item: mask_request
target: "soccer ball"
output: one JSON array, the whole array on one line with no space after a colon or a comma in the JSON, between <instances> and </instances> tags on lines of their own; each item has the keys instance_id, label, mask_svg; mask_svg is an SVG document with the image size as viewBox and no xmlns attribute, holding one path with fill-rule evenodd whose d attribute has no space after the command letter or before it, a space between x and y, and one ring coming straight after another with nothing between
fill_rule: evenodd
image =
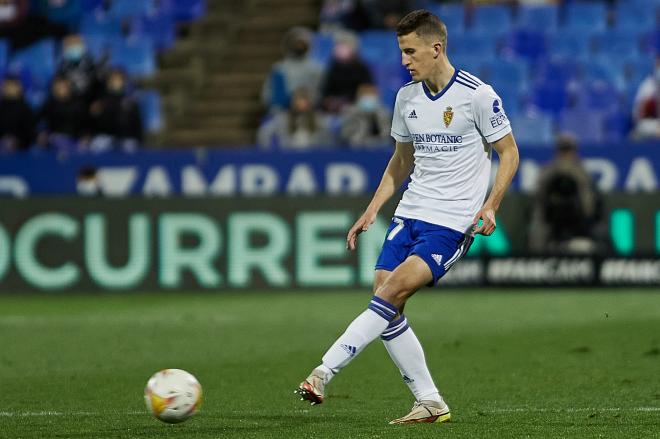
<instances>
[{"instance_id":1,"label":"soccer ball","mask_svg":"<svg viewBox=\"0 0 660 439\"><path fill-rule=\"evenodd\" d=\"M159 420L169 423L179 423L184 421L194 414L201 404L202 400L202 391L201 386L195 377L188 372L180 369L165 369L154 374L148 381L144 391L145 402L149 411Z\"/></svg>"}]
</instances>

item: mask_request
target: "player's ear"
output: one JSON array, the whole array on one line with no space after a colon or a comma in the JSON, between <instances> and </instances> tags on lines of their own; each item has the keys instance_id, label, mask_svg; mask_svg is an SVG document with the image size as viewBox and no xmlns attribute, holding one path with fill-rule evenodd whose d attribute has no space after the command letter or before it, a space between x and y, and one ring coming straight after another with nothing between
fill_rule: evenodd
<instances>
[{"instance_id":1,"label":"player's ear","mask_svg":"<svg viewBox=\"0 0 660 439\"><path fill-rule=\"evenodd\" d=\"M438 42L437 41L434 45L434 59L437 59L440 55L442 51L442 43Z\"/></svg>"}]
</instances>

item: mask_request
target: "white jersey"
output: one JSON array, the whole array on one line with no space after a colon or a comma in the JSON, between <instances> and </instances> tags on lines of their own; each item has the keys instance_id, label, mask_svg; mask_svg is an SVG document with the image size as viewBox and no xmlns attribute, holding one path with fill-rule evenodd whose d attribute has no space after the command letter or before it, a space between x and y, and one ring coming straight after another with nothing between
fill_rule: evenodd
<instances>
[{"instance_id":1,"label":"white jersey","mask_svg":"<svg viewBox=\"0 0 660 439\"><path fill-rule=\"evenodd\" d=\"M457 69L444 90L433 96L424 82L414 82L404 85L398 92L395 103L391 134L397 142L412 142L414 147L414 168L409 185L398 205L395 215L445 226L463 233L469 230L475 216L483 205L489 184L491 165L491 143L496 142L512 131L500 98L491 87L469 73Z\"/></svg>"}]
</instances>

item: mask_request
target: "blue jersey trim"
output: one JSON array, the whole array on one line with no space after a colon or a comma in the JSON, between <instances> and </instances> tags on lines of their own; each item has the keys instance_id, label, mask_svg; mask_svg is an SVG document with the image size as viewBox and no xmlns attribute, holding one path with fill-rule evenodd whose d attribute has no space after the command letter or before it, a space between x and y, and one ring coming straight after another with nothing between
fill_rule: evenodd
<instances>
[{"instance_id":1,"label":"blue jersey trim","mask_svg":"<svg viewBox=\"0 0 660 439\"><path fill-rule=\"evenodd\" d=\"M460 80L456 80L457 83L465 86L474 90L476 90L476 87Z\"/></svg>"},{"instance_id":2,"label":"blue jersey trim","mask_svg":"<svg viewBox=\"0 0 660 439\"><path fill-rule=\"evenodd\" d=\"M456 69L451 79L447 85L436 95L435 96L433 95L424 81L422 81L422 85L425 93L428 98L433 101L435 101L438 99L449 89L456 79L459 71L460 70Z\"/></svg>"}]
</instances>

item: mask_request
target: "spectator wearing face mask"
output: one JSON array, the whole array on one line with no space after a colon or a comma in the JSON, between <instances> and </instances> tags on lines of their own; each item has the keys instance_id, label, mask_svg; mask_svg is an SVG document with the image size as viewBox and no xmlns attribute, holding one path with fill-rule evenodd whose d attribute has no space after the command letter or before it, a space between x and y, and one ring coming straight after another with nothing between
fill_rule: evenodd
<instances>
[{"instance_id":1,"label":"spectator wearing face mask","mask_svg":"<svg viewBox=\"0 0 660 439\"><path fill-rule=\"evenodd\" d=\"M102 98L92 105L92 123L95 134L90 144L90 149L94 151L103 151L117 148L127 151L133 151L140 145L143 139L143 130L138 103L128 92L128 84L126 75L121 69L115 69L109 73L106 83L106 91Z\"/></svg>"},{"instance_id":2,"label":"spectator wearing face mask","mask_svg":"<svg viewBox=\"0 0 660 439\"><path fill-rule=\"evenodd\" d=\"M0 102L0 152L10 153L16 151L27 150L32 144L34 140L35 128L35 117L30 107L24 99L22 83L18 77L7 76L2 83Z\"/></svg>"},{"instance_id":3,"label":"spectator wearing face mask","mask_svg":"<svg viewBox=\"0 0 660 439\"><path fill-rule=\"evenodd\" d=\"M358 87L362 84L373 83L371 72L365 63L360 59L358 51L358 40L356 34L349 32L337 32L335 36L332 59L327 71L322 91L322 103L325 110L332 113L338 113L346 106L352 104L355 100Z\"/></svg>"},{"instance_id":4,"label":"spectator wearing face mask","mask_svg":"<svg viewBox=\"0 0 660 439\"><path fill-rule=\"evenodd\" d=\"M383 105L381 101L378 88L372 84L363 84L358 87L356 102L345 109L342 113L340 119L340 135L342 142L352 147L367 147L390 146L390 132L392 115L388 108Z\"/></svg>"},{"instance_id":5,"label":"spectator wearing face mask","mask_svg":"<svg viewBox=\"0 0 660 439\"><path fill-rule=\"evenodd\" d=\"M654 72L643 81L638 90L633 105L633 117L634 127L632 133L632 137L639 140L660 138L660 56L656 60L656 66Z\"/></svg>"},{"instance_id":6,"label":"spectator wearing face mask","mask_svg":"<svg viewBox=\"0 0 660 439\"><path fill-rule=\"evenodd\" d=\"M42 109L40 118L42 122L39 138L39 144L43 147L53 147L59 149L71 149L76 148L78 140L87 135L87 112L84 103L73 94L69 81L65 77L57 76L52 81L50 94Z\"/></svg>"},{"instance_id":7,"label":"spectator wearing face mask","mask_svg":"<svg viewBox=\"0 0 660 439\"><path fill-rule=\"evenodd\" d=\"M302 150L320 146L326 146L332 144L332 138L329 128L329 119L314 108L310 93L307 89L302 88L294 91L289 109L285 112L279 112L273 115L271 119L261 126L258 131L257 138L258 144L264 148L275 148Z\"/></svg>"},{"instance_id":8,"label":"spectator wearing face mask","mask_svg":"<svg viewBox=\"0 0 660 439\"><path fill-rule=\"evenodd\" d=\"M74 95L82 100L88 106L93 102L99 98L103 91L103 66L95 62L93 58L87 52L84 40L80 34L72 34L63 39L62 46L62 58L58 67L57 75L64 77L70 82Z\"/></svg>"},{"instance_id":9,"label":"spectator wearing face mask","mask_svg":"<svg viewBox=\"0 0 660 439\"><path fill-rule=\"evenodd\" d=\"M274 64L262 90L262 100L266 108L271 112L288 108L294 90L302 88L309 90L312 100L315 104L318 100L317 91L320 87L323 73L323 66L309 57L309 51L312 37L312 33L309 29L302 27L296 27L289 30L285 36L282 44L284 55L283 59Z\"/></svg>"}]
</instances>

